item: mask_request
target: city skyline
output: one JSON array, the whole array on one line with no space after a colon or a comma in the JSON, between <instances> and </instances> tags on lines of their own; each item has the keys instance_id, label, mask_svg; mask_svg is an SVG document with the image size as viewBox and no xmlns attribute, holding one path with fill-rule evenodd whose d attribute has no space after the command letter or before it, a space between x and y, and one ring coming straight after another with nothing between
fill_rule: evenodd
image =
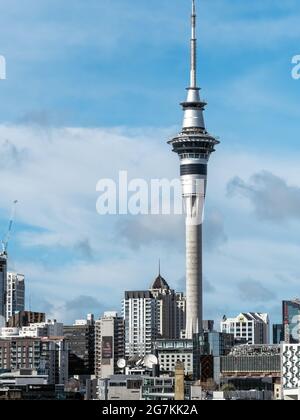
<instances>
[{"instance_id":1,"label":"city skyline","mask_svg":"<svg viewBox=\"0 0 300 420\"><path fill-rule=\"evenodd\" d=\"M93 4L96 14L123 23L110 43L106 43L118 25L97 26L90 14L85 16L86 26L93 26L93 30L75 37L81 9L75 1L71 36L66 46L62 40L65 5L58 20L47 1L30 9L51 29L54 21L59 29L52 39L46 30L44 39L37 41L34 30L21 41L17 19L13 24L8 13L1 26L4 36L0 52L7 60L7 80L0 81L0 148L4 159L0 169L2 175L0 217L1 231L5 231L11 202L17 198L20 202L9 252L10 268L26 274L27 294L33 310L44 310L54 317L69 321L89 312L100 314L105 310L119 309L123 290L135 290L142 281L146 289L156 274L157 260L161 258L163 276L177 290L184 290L183 218L125 217L100 217L95 210L97 180L102 177L116 178L118 169L128 169L131 177L176 177L178 162L171 158L166 140L176 134L181 115L177 105L188 82L188 19L190 2L176 0L171 8L170 1L136 2L134 13L126 0ZM204 281L205 298L204 318L220 319L224 313L231 315L244 311L268 312L273 323L281 319L280 301L298 296L298 270L300 190L296 135L299 112L297 101L300 83L291 78L292 57L299 52L296 45L299 30L296 24L300 7L294 2L253 2L249 5L232 5L227 1L205 2L199 11L201 79L202 95L210 103L206 115L208 130L221 136L222 143L210 166L210 171L204 239L205 254ZM217 19L223 39L207 31ZM71 63L78 63L71 78L72 86L66 82ZM159 23L163 23L167 35L161 42ZM21 24L28 27L31 17L25 13ZM149 33L139 25L128 25L142 19ZM243 43L232 36L239 27ZM6 9L12 13L16 4L7 2ZM115 153L113 166L105 157ZM41 41L45 43L48 56L43 55ZM113 90L102 88L114 80ZM66 62L63 56L60 44L66 47ZM149 156L154 154L156 158L155 168ZM81 53L85 56L84 64L79 64ZM43 14L49 10L53 21ZM258 13L266 20L255 20ZM135 156L143 156L139 164ZM125 98L129 105L124 110ZM146 54L136 55L142 49Z\"/></svg>"}]
</instances>

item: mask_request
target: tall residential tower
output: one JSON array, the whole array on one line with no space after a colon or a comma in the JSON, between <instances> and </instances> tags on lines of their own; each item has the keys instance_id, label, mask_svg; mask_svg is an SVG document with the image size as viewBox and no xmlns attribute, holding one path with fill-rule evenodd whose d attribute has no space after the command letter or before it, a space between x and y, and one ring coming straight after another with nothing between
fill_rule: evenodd
<instances>
[{"instance_id":1,"label":"tall residential tower","mask_svg":"<svg viewBox=\"0 0 300 420\"><path fill-rule=\"evenodd\" d=\"M192 13L191 60L190 85L187 89L187 100L181 104L184 112L184 117L182 131L173 139L168 143L173 147L173 151L179 155L180 161L180 170L182 185L182 193L186 219L186 296L187 300L186 317L186 338L192 338L194 333L201 332L202 328L203 311L202 298L202 227L207 178L207 166L211 153L215 151L215 147L219 142L206 131L203 115L206 103L200 99L200 89L197 85L197 50L196 27L196 11L195 0L192 0Z\"/></svg>"}]
</instances>

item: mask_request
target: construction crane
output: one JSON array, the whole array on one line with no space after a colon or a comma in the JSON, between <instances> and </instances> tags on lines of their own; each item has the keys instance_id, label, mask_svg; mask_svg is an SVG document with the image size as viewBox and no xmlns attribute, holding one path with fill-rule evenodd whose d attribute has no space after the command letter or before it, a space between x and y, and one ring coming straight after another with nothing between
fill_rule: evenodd
<instances>
[{"instance_id":1,"label":"construction crane","mask_svg":"<svg viewBox=\"0 0 300 420\"><path fill-rule=\"evenodd\" d=\"M7 256L7 251L8 245L10 238L13 225L15 216L16 208L16 206L18 202L18 200L15 200L12 205L9 223L8 228L6 233L1 241L2 249L1 255Z\"/></svg>"}]
</instances>

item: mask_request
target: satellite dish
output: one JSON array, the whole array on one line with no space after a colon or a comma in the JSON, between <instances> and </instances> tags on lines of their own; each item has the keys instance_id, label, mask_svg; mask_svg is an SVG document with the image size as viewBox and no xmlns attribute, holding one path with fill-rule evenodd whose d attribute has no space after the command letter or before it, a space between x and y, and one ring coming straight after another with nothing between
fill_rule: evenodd
<instances>
[{"instance_id":1,"label":"satellite dish","mask_svg":"<svg viewBox=\"0 0 300 420\"><path fill-rule=\"evenodd\" d=\"M149 355L147 355L144 360L144 363L147 368L151 369L154 367L152 366L158 365L158 360L156 356L151 354Z\"/></svg>"},{"instance_id":2,"label":"satellite dish","mask_svg":"<svg viewBox=\"0 0 300 420\"><path fill-rule=\"evenodd\" d=\"M126 363L125 359L119 359L117 362L117 364L118 368L122 369L126 367Z\"/></svg>"}]
</instances>

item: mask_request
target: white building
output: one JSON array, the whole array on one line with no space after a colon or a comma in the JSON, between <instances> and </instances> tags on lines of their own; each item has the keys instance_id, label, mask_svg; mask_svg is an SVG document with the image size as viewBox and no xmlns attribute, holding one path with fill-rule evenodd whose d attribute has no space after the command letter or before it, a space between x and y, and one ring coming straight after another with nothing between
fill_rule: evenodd
<instances>
[{"instance_id":1,"label":"white building","mask_svg":"<svg viewBox=\"0 0 300 420\"><path fill-rule=\"evenodd\" d=\"M125 353L124 348L125 344L124 331L124 321L122 317L119 317L117 312L105 312L103 317L95 322L95 374L97 378L106 378L120 371L117 366L118 360L125 357Z\"/></svg>"},{"instance_id":2,"label":"white building","mask_svg":"<svg viewBox=\"0 0 300 420\"><path fill-rule=\"evenodd\" d=\"M185 298L182 293L177 293L169 287L165 279L164 280L160 274L154 281L148 291L129 291L125 292L125 297L123 301L123 315L125 322L125 353L127 357L138 356L143 356L152 352L152 346L154 341L161 338L170 339L178 339L184 336L185 318Z\"/></svg>"},{"instance_id":3,"label":"white building","mask_svg":"<svg viewBox=\"0 0 300 420\"><path fill-rule=\"evenodd\" d=\"M20 334L19 332L20 337L62 337L64 336L63 327L63 323L59 323L55 320L47 320L47 321L43 323L39 323L31 324L29 326L20 328Z\"/></svg>"},{"instance_id":4,"label":"white building","mask_svg":"<svg viewBox=\"0 0 300 420\"><path fill-rule=\"evenodd\" d=\"M94 314L88 314L86 319L84 319L76 320L73 326L85 326L94 325L95 321L94 316Z\"/></svg>"},{"instance_id":5,"label":"white building","mask_svg":"<svg viewBox=\"0 0 300 420\"><path fill-rule=\"evenodd\" d=\"M10 317L16 313L24 310L25 306L25 277L23 274L19 274L11 272L8 272L7 275L6 298L6 320L8 321Z\"/></svg>"},{"instance_id":6,"label":"white building","mask_svg":"<svg viewBox=\"0 0 300 420\"><path fill-rule=\"evenodd\" d=\"M0 336L1 338L18 337L20 329L19 328L15 328L5 327L4 328L0 328Z\"/></svg>"},{"instance_id":7,"label":"white building","mask_svg":"<svg viewBox=\"0 0 300 420\"><path fill-rule=\"evenodd\" d=\"M264 313L257 313L249 312L247 313L240 313L237 317L233 318L228 318L224 316L223 320L221 323L221 332L232 334L234 335L235 339L244 341L248 344L269 344L269 318L268 314Z\"/></svg>"},{"instance_id":8,"label":"white building","mask_svg":"<svg viewBox=\"0 0 300 420\"><path fill-rule=\"evenodd\" d=\"M49 337L63 337L63 324L59 323L55 320L49 320L43 323L32 323L28 326L20 328L0 328L0 337L4 338L9 337L24 337L28 338Z\"/></svg>"}]
</instances>

